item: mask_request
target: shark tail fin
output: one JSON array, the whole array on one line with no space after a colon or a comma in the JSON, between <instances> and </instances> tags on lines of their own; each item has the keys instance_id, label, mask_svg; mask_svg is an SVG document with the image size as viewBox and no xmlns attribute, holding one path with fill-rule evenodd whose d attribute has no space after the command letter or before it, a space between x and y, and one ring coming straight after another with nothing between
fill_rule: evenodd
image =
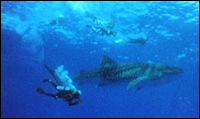
<instances>
[{"instance_id":1,"label":"shark tail fin","mask_svg":"<svg viewBox=\"0 0 200 119\"><path fill-rule=\"evenodd\" d=\"M131 81L128 86L127 89L128 91L141 81L148 78L149 77L143 76L145 77L140 77Z\"/></svg>"}]
</instances>

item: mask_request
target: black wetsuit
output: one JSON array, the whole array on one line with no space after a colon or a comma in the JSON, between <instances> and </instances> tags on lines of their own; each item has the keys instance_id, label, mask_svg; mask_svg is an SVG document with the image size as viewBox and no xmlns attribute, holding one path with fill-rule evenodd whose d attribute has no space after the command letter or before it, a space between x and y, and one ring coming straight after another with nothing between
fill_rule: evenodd
<instances>
[{"instance_id":1,"label":"black wetsuit","mask_svg":"<svg viewBox=\"0 0 200 119\"><path fill-rule=\"evenodd\" d=\"M64 100L62 101L67 101L70 106L78 104L81 102L80 95L81 94L75 93L74 94L72 90L58 90L57 88L58 93L56 94L49 93L45 92L42 88L37 88L37 92L41 94L42 94L52 97L57 98L61 98ZM42 81L45 82L49 82L56 90L57 85L50 80L49 79L46 79Z\"/></svg>"}]
</instances>

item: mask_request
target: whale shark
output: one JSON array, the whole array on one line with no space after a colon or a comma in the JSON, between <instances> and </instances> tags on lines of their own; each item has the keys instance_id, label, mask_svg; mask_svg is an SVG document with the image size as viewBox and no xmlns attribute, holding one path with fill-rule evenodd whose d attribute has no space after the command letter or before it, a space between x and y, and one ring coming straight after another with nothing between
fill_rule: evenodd
<instances>
[{"instance_id":1,"label":"whale shark","mask_svg":"<svg viewBox=\"0 0 200 119\"><path fill-rule=\"evenodd\" d=\"M105 55L104 54L101 60L100 68L93 70L85 71L87 70L81 70L79 75L71 78L74 80L89 78L94 80L97 77L99 77L101 83L99 83L99 86L103 86L107 84L106 83L104 84L105 81L108 81L110 83L121 82L127 80L125 81L129 81L129 83L127 89L128 91L139 83L142 82L149 80L154 81L159 80L160 77L172 74L176 74L184 72L183 71L183 69L176 67L166 65L157 63L145 63L141 62L127 63L118 63L113 60L107 56ZM168 78L165 78L165 80L168 80Z\"/></svg>"}]
</instances>

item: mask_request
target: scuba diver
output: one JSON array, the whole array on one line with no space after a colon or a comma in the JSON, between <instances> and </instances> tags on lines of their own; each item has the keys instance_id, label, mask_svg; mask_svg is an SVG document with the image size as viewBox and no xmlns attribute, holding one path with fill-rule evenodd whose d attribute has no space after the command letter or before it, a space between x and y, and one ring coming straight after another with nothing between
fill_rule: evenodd
<instances>
[{"instance_id":1,"label":"scuba diver","mask_svg":"<svg viewBox=\"0 0 200 119\"><path fill-rule=\"evenodd\" d=\"M73 86L71 78L68 76L68 72L67 71L63 71L64 66L62 65L59 67L54 71L46 65L44 65L46 69L50 72L55 79L57 81L58 85L53 82L52 81L48 79L44 79L43 82L43 83L47 82L51 84L58 92L57 94L48 93L46 92L41 88L37 88L37 92L41 94L47 95L48 96L53 97L57 99L58 98L62 98L64 102L67 101L70 106L78 104L83 101L80 99L81 91L76 89L74 85Z\"/></svg>"},{"instance_id":2,"label":"scuba diver","mask_svg":"<svg viewBox=\"0 0 200 119\"><path fill-rule=\"evenodd\" d=\"M87 12L86 13L86 17L91 18L93 21L93 23L95 27L105 27L106 29L110 29L114 28L114 23L113 19L111 19L108 21L101 20L96 17L93 15Z\"/></svg>"},{"instance_id":3,"label":"scuba diver","mask_svg":"<svg viewBox=\"0 0 200 119\"><path fill-rule=\"evenodd\" d=\"M86 25L87 28L91 28L94 33L101 35L114 36L118 33L113 31L112 31L104 29L104 28L92 26Z\"/></svg>"},{"instance_id":4,"label":"scuba diver","mask_svg":"<svg viewBox=\"0 0 200 119\"><path fill-rule=\"evenodd\" d=\"M60 26L64 24L67 20L67 18L63 16L59 16L59 17L48 22L41 23L39 26L39 28L48 27L56 26Z\"/></svg>"},{"instance_id":5,"label":"scuba diver","mask_svg":"<svg viewBox=\"0 0 200 119\"><path fill-rule=\"evenodd\" d=\"M101 35L114 36L116 36L117 32L115 32L111 30L114 26L114 24L113 20L107 22L99 19L92 15L88 13L87 14L86 16L92 19L93 19L93 26L87 25L86 26L86 27L91 29L94 33Z\"/></svg>"}]
</instances>

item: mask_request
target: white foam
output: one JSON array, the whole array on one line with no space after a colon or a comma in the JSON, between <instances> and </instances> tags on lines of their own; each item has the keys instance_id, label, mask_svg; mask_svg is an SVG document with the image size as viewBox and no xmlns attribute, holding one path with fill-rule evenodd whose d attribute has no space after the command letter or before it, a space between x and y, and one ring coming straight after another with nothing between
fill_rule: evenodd
<instances>
[{"instance_id":1,"label":"white foam","mask_svg":"<svg viewBox=\"0 0 200 119\"><path fill-rule=\"evenodd\" d=\"M64 66L62 65L60 66L58 66L55 71L55 74L56 78L60 81L59 84L59 85L70 88L71 89L76 89L74 85L73 86L73 81L68 75L68 71L64 71Z\"/></svg>"}]
</instances>

